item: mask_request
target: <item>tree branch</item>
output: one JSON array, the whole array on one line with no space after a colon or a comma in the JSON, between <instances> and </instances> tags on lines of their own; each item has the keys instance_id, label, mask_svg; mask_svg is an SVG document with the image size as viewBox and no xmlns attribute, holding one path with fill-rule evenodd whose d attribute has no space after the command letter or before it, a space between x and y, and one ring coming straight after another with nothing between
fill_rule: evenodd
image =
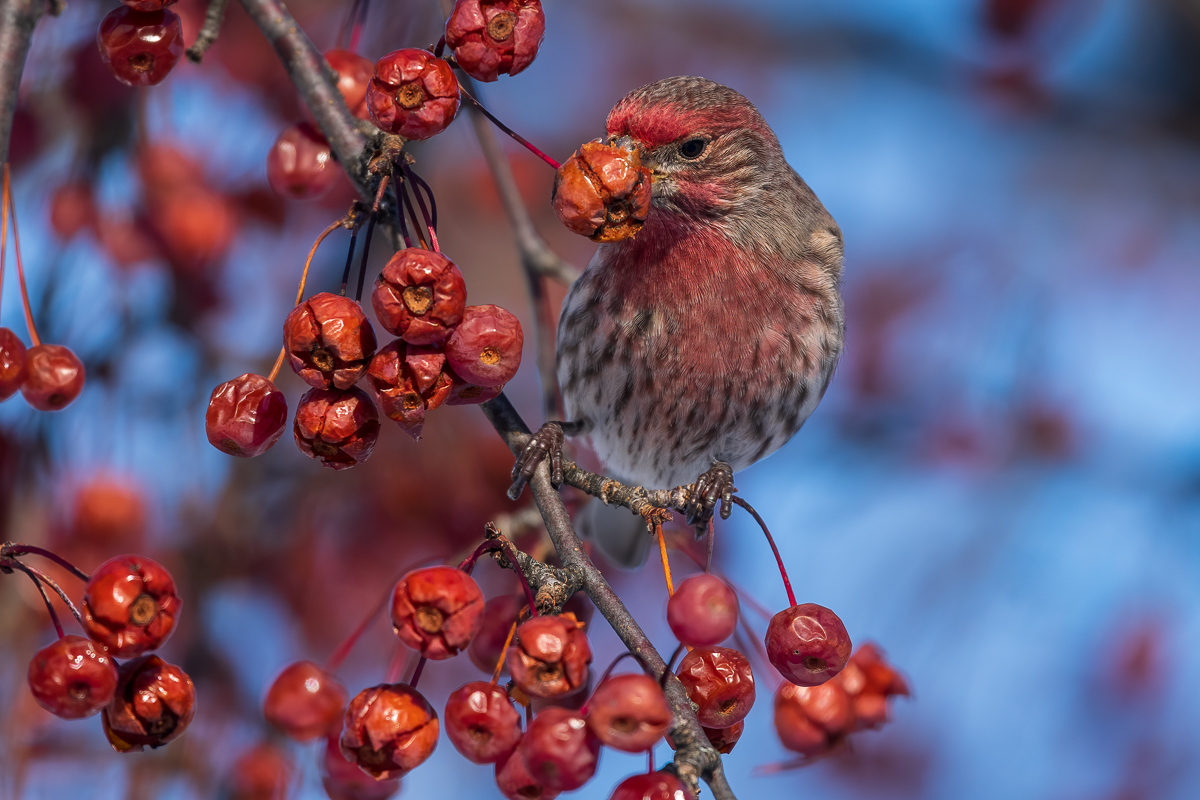
<instances>
[{"instance_id":1,"label":"tree branch","mask_svg":"<svg viewBox=\"0 0 1200 800\"><path fill-rule=\"evenodd\" d=\"M228 0L210 0L203 25L194 42L186 51L187 58L194 63L199 64L207 50L218 38L220 27L224 19Z\"/></svg>"},{"instance_id":2,"label":"tree branch","mask_svg":"<svg viewBox=\"0 0 1200 800\"><path fill-rule=\"evenodd\" d=\"M43 12L45 0L0 0L0 164L8 160L13 118L16 109L18 92L33 31Z\"/></svg>"}]
</instances>

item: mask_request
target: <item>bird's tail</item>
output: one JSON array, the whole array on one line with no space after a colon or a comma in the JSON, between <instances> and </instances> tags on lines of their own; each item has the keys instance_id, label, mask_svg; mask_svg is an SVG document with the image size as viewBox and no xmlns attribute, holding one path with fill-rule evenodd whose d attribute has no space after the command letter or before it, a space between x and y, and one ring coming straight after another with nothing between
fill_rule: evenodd
<instances>
[{"instance_id":1,"label":"bird's tail","mask_svg":"<svg viewBox=\"0 0 1200 800\"><path fill-rule=\"evenodd\" d=\"M652 539L648 533L645 519L624 507L607 505L597 498L593 498L577 516L576 523L580 535L594 543L609 562L616 566L627 569L634 569L645 563Z\"/></svg>"}]
</instances>

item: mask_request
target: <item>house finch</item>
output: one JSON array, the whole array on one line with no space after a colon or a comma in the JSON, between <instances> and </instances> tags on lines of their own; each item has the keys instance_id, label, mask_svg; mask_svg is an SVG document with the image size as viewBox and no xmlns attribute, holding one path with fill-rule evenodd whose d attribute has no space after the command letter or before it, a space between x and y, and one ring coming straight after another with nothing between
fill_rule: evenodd
<instances>
[{"instance_id":1,"label":"house finch","mask_svg":"<svg viewBox=\"0 0 1200 800\"><path fill-rule=\"evenodd\" d=\"M552 481L561 482L561 436L586 434L612 477L651 488L667 488L697 480L688 521L705 522L719 500L723 518L729 515L733 473L776 451L798 431L824 395L843 345L844 319L839 287L844 255L840 229L809 187L787 163L776 136L751 102L734 90L700 77L673 77L637 89L618 102L607 118L608 143L636 149L652 176L652 205L642 230L633 238L602 244L565 299L558 330L557 373L569 422L543 426L513 468L514 490L517 494L543 457L551 457ZM645 545L599 536L602 549L622 563L640 562Z\"/></svg>"}]
</instances>

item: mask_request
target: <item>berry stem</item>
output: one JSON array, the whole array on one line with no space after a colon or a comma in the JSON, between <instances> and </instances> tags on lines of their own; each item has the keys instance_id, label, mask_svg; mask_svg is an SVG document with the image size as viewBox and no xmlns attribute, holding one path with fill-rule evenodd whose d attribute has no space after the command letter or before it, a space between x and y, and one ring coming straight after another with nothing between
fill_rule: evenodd
<instances>
[{"instance_id":1,"label":"berry stem","mask_svg":"<svg viewBox=\"0 0 1200 800\"><path fill-rule=\"evenodd\" d=\"M12 542L0 547L0 555L5 556L37 555L53 561L84 582L89 580L90 576L60 556L52 552L36 546Z\"/></svg>"},{"instance_id":2,"label":"berry stem","mask_svg":"<svg viewBox=\"0 0 1200 800\"><path fill-rule=\"evenodd\" d=\"M413 205L403 185L400 185L398 194L402 196L404 206L407 211L420 246L424 249L429 249L421 229L421 224L417 216Z\"/></svg>"},{"instance_id":3,"label":"berry stem","mask_svg":"<svg viewBox=\"0 0 1200 800\"><path fill-rule=\"evenodd\" d=\"M356 225L352 230L352 234L345 265L342 276L340 292L341 296L345 296L353 261L356 245L358 232L360 226Z\"/></svg>"},{"instance_id":4,"label":"berry stem","mask_svg":"<svg viewBox=\"0 0 1200 800\"><path fill-rule=\"evenodd\" d=\"M409 175L417 185L424 193L428 201L432 220L431 224L436 232L438 225L438 217L436 201L431 188L428 183L408 166Z\"/></svg>"},{"instance_id":5,"label":"berry stem","mask_svg":"<svg viewBox=\"0 0 1200 800\"><path fill-rule=\"evenodd\" d=\"M445 36L442 35L432 50L433 53L436 57L441 58L445 48Z\"/></svg>"},{"instance_id":6,"label":"berry stem","mask_svg":"<svg viewBox=\"0 0 1200 800\"><path fill-rule=\"evenodd\" d=\"M486 552L494 551L497 548L493 540L484 540L472 553L458 565L458 569L463 571L470 575L473 571L479 558Z\"/></svg>"},{"instance_id":7,"label":"berry stem","mask_svg":"<svg viewBox=\"0 0 1200 800\"><path fill-rule=\"evenodd\" d=\"M343 226L344 220L338 220L328 226L316 239L308 254L299 283L294 305L299 305L303 298L304 290L310 267L316 252L325 238L335 230Z\"/></svg>"},{"instance_id":8,"label":"berry stem","mask_svg":"<svg viewBox=\"0 0 1200 800\"><path fill-rule=\"evenodd\" d=\"M389 176L384 175L379 184L369 218L361 259L355 298L356 302L361 302L365 279L365 272L367 267L369 251L375 225L379 215L379 209L386 192L389 182ZM345 281L344 279L342 290L343 296L345 293Z\"/></svg>"},{"instance_id":9,"label":"berry stem","mask_svg":"<svg viewBox=\"0 0 1200 800\"><path fill-rule=\"evenodd\" d=\"M411 677L407 682L408 686L415 690L420 679L427 661L426 657L422 656L417 662Z\"/></svg>"},{"instance_id":10,"label":"berry stem","mask_svg":"<svg viewBox=\"0 0 1200 800\"><path fill-rule=\"evenodd\" d=\"M647 748L648 766L648 773L651 774L655 772L655 763L653 747L649 747L651 748Z\"/></svg>"},{"instance_id":11,"label":"berry stem","mask_svg":"<svg viewBox=\"0 0 1200 800\"><path fill-rule=\"evenodd\" d=\"M658 543L664 576L669 596L673 596L674 590L672 577L666 545L661 523L655 523L655 533Z\"/></svg>"},{"instance_id":12,"label":"berry stem","mask_svg":"<svg viewBox=\"0 0 1200 800\"><path fill-rule=\"evenodd\" d=\"M467 99L478 110L503 132L516 141L556 170L561 166L561 164L533 145L503 123L489 111L461 85L462 81L460 79L460 87L461 95ZM450 60L451 65L457 67L456 63Z\"/></svg>"},{"instance_id":13,"label":"berry stem","mask_svg":"<svg viewBox=\"0 0 1200 800\"><path fill-rule=\"evenodd\" d=\"M15 566L24 571L32 577L39 579L53 590L67 606L81 627L83 626L81 615L78 609L71 600L56 582L44 573L37 569L14 559L9 559L9 563L5 566Z\"/></svg>"},{"instance_id":14,"label":"berry stem","mask_svg":"<svg viewBox=\"0 0 1200 800\"><path fill-rule=\"evenodd\" d=\"M743 499L737 496L732 496L733 502L748 511L760 526L773 552L785 587L789 602L791 606L797 605L794 593L780 553L772 536L764 521L755 509Z\"/></svg>"},{"instance_id":15,"label":"berry stem","mask_svg":"<svg viewBox=\"0 0 1200 800\"><path fill-rule=\"evenodd\" d=\"M267 378L270 383L274 384L285 358L286 352L286 347L282 347Z\"/></svg>"},{"instance_id":16,"label":"berry stem","mask_svg":"<svg viewBox=\"0 0 1200 800\"><path fill-rule=\"evenodd\" d=\"M59 639L64 638L65 634L59 618L48 595L42 583L27 566L15 559L2 558L0 562L0 567L4 567L6 570L17 569L26 574L35 585L44 602Z\"/></svg>"},{"instance_id":17,"label":"berry stem","mask_svg":"<svg viewBox=\"0 0 1200 800\"><path fill-rule=\"evenodd\" d=\"M704 570L706 574L711 572L715 540L715 519L710 516L708 524L708 533L707 552Z\"/></svg>"},{"instance_id":18,"label":"berry stem","mask_svg":"<svg viewBox=\"0 0 1200 800\"><path fill-rule=\"evenodd\" d=\"M397 640L395 650L385 675L384 682L388 684L393 684L397 682L402 674L406 671L405 667L415 653L411 651Z\"/></svg>"},{"instance_id":19,"label":"berry stem","mask_svg":"<svg viewBox=\"0 0 1200 800\"><path fill-rule=\"evenodd\" d=\"M669 659L667 660L663 675L663 680L665 683L666 676L672 673L675 661L683 651L685 647L681 642L672 653Z\"/></svg>"},{"instance_id":20,"label":"berry stem","mask_svg":"<svg viewBox=\"0 0 1200 800\"><path fill-rule=\"evenodd\" d=\"M8 165L4 164L4 170L3 191L0 191L0 223L0 293L2 293L5 270L5 265L7 245L9 195L7 190L8 182Z\"/></svg>"},{"instance_id":21,"label":"berry stem","mask_svg":"<svg viewBox=\"0 0 1200 800\"><path fill-rule=\"evenodd\" d=\"M513 569L518 575L529 605L531 618L539 615L538 607L535 601L535 597L527 578L517 561L515 549L509 541L505 540L502 545L506 550L506 554L512 563Z\"/></svg>"},{"instance_id":22,"label":"berry stem","mask_svg":"<svg viewBox=\"0 0 1200 800\"><path fill-rule=\"evenodd\" d=\"M497 685L505 663L507 651L513 640L518 625L518 621L514 619L507 636L491 680L491 685Z\"/></svg>"},{"instance_id":23,"label":"berry stem","mask_svg":"<svg viewBox=\"0 0 1200 800\"><path fill-rule=\"evenodd\" d=\"M8 213L12 223L15 255L25 316L30 337L33 347L41 344L33 319L20 252L19 237L14 201L11 189L11 182L9 165L5 163L3 169L3 189Z\"/></svg>"},{"instance_id":24,"label":"berry stem","mask_svg":"<svg viewBox=\"0 0 1200 800\"><path fill-rule=\"evenodd\" d=\"M412 193L415 198L420 209L424 225L429 234L432 245L433 252L440 252L440 248L438 242L434 225L422 194L415 180L411 168L407 163L403 163L402 168L408 183L412 183L411 188Z\"/></svg>"}]
</instances>

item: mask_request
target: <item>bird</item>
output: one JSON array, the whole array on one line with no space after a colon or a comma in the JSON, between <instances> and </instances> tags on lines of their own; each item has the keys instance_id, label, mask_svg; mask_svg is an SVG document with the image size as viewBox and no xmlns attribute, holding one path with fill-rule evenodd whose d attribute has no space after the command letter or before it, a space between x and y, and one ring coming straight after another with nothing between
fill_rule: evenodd
<instances>
[{"instance_id":1,"label":"bird","mask_svg":"<svg viewBox=\"0 0 1200 800\"><path fill-rule=\"evenodd\" d=\"M734 474L778 450L798 432L826 392L844 344L845 320L840 288L844 257L842 231L810 187L788 163L776 135L751 101L733 89L702 77L680 76L656 81L626 94L606 117L607 142L635 149L652 177L651 206L642 228L634 237L599 245L589 264L565 297L557 331L556 368L567 420L544 424L513 465L513 489L518 494L540 461L550 456L553 480L560 483L562 436L587 436L610 477L647 488L667 488L696 482L688 522L704 524L719 501L722 518L729 515ZM642 562L646 548L645 527L615 525L600 521L595 539L609 559L625 567Z\"/></svg>"}]
</instances>

